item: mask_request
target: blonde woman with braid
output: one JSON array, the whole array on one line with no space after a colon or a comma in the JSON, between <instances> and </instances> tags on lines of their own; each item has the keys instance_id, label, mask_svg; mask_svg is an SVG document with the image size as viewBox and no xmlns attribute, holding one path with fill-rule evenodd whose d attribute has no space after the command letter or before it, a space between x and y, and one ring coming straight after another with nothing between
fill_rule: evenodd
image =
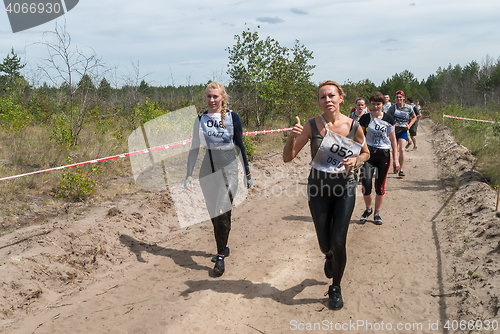
<instances>
[{"instance_id":1,"label":"blonde woman with braid","mask_svg":"<svg viewBox=\"0 0 500 334\"><path fill-rule=\"evenodd\" d=\"M215 262L214 275L221 276L225 270L224 260L229 254L228 239L231 226L231 212L233 200L236 196L238 185L238 168L235 151L240 157L245 168L246 184L248 188L252 186L253 182L250 172L247 157L242 138L242 125L239 115L227 108L227 96L224 86L217 82L212 82L206 88L205 92L208 109L197 117L193 130L192 146L189 153L186 179L183 186L187 189L193 189L192 175L201 144L207 150L200 168L200 184L214 229L214 233L217 247L217 254L213 256L212 262Z\"/></svg>"}]
</instances>

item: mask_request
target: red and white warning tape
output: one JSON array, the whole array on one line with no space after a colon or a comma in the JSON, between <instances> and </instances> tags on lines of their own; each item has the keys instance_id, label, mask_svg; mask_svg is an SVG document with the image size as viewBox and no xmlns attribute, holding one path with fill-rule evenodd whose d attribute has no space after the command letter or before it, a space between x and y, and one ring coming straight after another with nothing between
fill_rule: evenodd
<instances>
[{"instance_id":1,"label":"red and white warning tape","mask_svg":"<svg viewBox=\"0 0 500 334\"><path fill-rule=\"evenodd\" d=\"M138 151L121 154L103 158L62 166L27 173L6 177L0 178L0 181L12 179L46 172L64 169L79 166L106 161L138 155L157 151L188 144L192 142L192 138L172 143ZM242 136L247 136L263 134L275 133L289 131L293 128L283 128L281 129L264 130L258 131L244 132Z\"/></svg>"},{"instance_id":2,"label":"red and white warning tape","mask_svg":"<svg viewBox=\"0 0 500 334\"><path fill-rule=\"evenodd\" d=\"M469 118L457 117L443 114L443 118L447 118L458 119L465 120L476 121L481 122L492 123L494 124L498 122L486 120L473 119Z\"/></svg>"},{"instance_id":3,"label":"red and white warning tape","mask_svg":"<svg viewBox=\"0 0 500 334\"><path fill-rule=\"evenodd\" d=\"M288 131L292 130L292 128L284 128L280 129L264 130L257 131L245 132L244 131L243 136L247 136L263 134L276 133Z\"/></svg>"}]
</instances>

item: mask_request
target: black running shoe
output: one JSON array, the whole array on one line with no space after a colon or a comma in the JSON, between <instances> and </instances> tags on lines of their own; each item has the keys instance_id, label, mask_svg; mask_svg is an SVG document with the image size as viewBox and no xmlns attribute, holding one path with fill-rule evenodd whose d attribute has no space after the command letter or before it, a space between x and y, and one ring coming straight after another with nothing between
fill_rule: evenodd
<instances>
[{"instance_id":1,"label":"black running shoe","mask_svg":"<svg viewBox=\"0 0 500 334\"><path fill-rule=\"evenodd\" d=\"M411 146L412 142L408 142L405 148L406 149L407 149Z\"/></svg>"},{"instance_id":2,"label":"black running shoe","mask_svg":"<svg viewBox=\"0 0 500 334\"><path fill-rule=\"evenodd\" d=\"M374 217L374 224L378 225L382 225L383 224L383 220L381 218L379 214L375 214Z\"/></svg>"},{"instance_id":3,"label":"black running shoe","mask_svg":"<svg viewBox=\"0 0 500 334\"><path fill-rule=\"evenodd\" d=\"M402 177L406 176L405 175L405 174L401 169L399 172L399 176Z\"/></svg>"},{"instance_id":4,"label":"black running shoe","mask_svg":"<svg viewBox=\"0 0 500 334\"><path fill-rule=\"evenodd\" d=\"M361 224L366 222L368 217L371 215L373 210L368 211L368 209L366 209L362 215L360 219Z\"/></svg>"},{"instance_id":5,"label":"black running shoe","mask_svg":"<svg viewBox=\"0 0 500 334\"><path fill-rule=\"evenodd\" d=\"M223 255L225 256L223 257L228 257L230 255L230 251L229 247L226 247L226 248ZM211 262L215 263L217 259L218 255L217 253L215 256L214 254L211 260Z\"/></svg>"},{"instance_id":6,"label":"black running shoe","mask_svg":"<svg viewBox=\"0 0 500 334\"><path fill-rule=\"evenodd\" d=\"M326 255L324 267L324 272L327 278L333 278L333 256L328 257Z\"/></svg>"},{"instance_id":7,"label":"black running shoe","mask_svg":"<svg viewBox=\"0 0 500 334\"><path fill-rule=\"evenodd\" d=\"M218 276L222 275L223 274L225 270L224 261L224 257L222 256L217 256L217 257L214 268L214 273Z\"/></svg>"},{"instance_id":8,"label":"black running shoe","mask_svg":"<svg viewBox=\"0 0 500 334\"><path fill-rule=\"evenodd\" d=\"M337 310L342 308L344 304L342 299L341 292L341 287L337 286L330 285L329 289L327 293L325 293L325 297L328 293L329 299L329 307L332 309Z\"/></svg>"}]
</instances>

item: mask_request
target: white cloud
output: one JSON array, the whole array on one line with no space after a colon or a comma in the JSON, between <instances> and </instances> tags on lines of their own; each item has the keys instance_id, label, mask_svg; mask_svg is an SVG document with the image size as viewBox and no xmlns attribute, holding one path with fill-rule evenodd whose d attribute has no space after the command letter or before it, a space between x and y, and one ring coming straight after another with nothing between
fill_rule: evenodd
<instances>
[{"instance_id":1,"label":"white cloud","mask_svg":"<svg viewBox=\"0 0 500 334\"><path fill-rule=\"evenodd\" d=\"M284 22L284 20L278 17L260 17L256 19L259 22L267 23L272 24L276 24Z\"/></svg>"},{"instance_id":2,"label":"white cloud","mask_svg":"<svg viewBox=\"0 0 500 334\"><path fill-rule=\"evenodd\" d=\"M390 38L380 41L380 43L391 43L398 42L398 39L394 38Z\"/></svg>"},{"instance_id":3,"label":"white cloud","mask_svg":"<svg viewBox=\"0 0 500 334\"><path fill-rule=\"evenodd\" d=\"M295 8L291 8L291 11L296 14L302 15L306 15L309 13L305 11L300 9Z\"/></svg>"},{"instance_id":4,"label":"white cloud","mask_svg":"<svg viewBox=\"0 0 500 334\"><path fill-rule=\"evenodd\" d=\"M234 37L246 29L257 30L262 38L270 36L290 48L296 38L313 52L315 68L314 82L329 78L340 82L369 79L377 84L403 70L410 70L420 80L425 79L439 67L457 63L464 64L472 60L479 61L488 54L495 59L500 56L500 21L497 16L500 11L500 2L493 0L477 0L472 7L466 0L422 0L414 5L394 0L373 0L324 2L316 0L309 1L305 12L303 0L277 1L231 2L223 0L202 3L191 0L180 2L121 0L84 0L57 22L64 25L64 18L74 46L91 46L108 66L118 66L118 72L125 75L131 71L132 63L139 62L141 72L150 73L145 79L159 85L195 83L204 83L217 73L226 72L228 59L227 48L234 44ZM42 32L55 29L55 21L12 35L6 13L0 10L0 60L8 54L12 47L34 68L46 54L46 49L34 44L42 39ZM221 74L228 80L227 74Z\"/></svg>"}]
</instances>

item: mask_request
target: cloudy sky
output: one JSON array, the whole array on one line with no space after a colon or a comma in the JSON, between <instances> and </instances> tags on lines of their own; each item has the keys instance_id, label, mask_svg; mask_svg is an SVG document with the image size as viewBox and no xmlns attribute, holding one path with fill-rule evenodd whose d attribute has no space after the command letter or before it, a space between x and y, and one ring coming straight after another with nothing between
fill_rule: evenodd
<instances>
[{"instance_id":1,"label":"cloudy sky","mask_svg":"<svg viewBox=\"0 0 500 334\"><path fill-rule=\"evenodd\" d=\"M214 79L227 84L230 80L227 74L228 53L225 49L234 44L234 36L249 28L258 31L262 39L269 36L278 40L281 45L291 47L296 39L314 54L314 83L328 78L343 83L348 80L355 82L368 78L378 86L384 80L404 70L409 70L420 80L425 79L439 68L457 64L464 65L473 60L483 62L488 56L496 61L500 56L500 0L412 0L408 1L384 0L340 0L322 1L316 0L262 1L214 0L210 1L120 0L81 0L75 8L57 20L58 25L65 25L72 38L73 47L91 47L109 68L116 68L108 81L135 78L134 65L138 65L139 75L152 85L180 85L204 83ZM56 20L22 32L12 33L6 12L0 9L0 60L7 55L12 47L28 64L25 75L30 75L47 55L47 50L36 42L43 42L43 31L54 31Z\"/></svg>"}]
</instances>

